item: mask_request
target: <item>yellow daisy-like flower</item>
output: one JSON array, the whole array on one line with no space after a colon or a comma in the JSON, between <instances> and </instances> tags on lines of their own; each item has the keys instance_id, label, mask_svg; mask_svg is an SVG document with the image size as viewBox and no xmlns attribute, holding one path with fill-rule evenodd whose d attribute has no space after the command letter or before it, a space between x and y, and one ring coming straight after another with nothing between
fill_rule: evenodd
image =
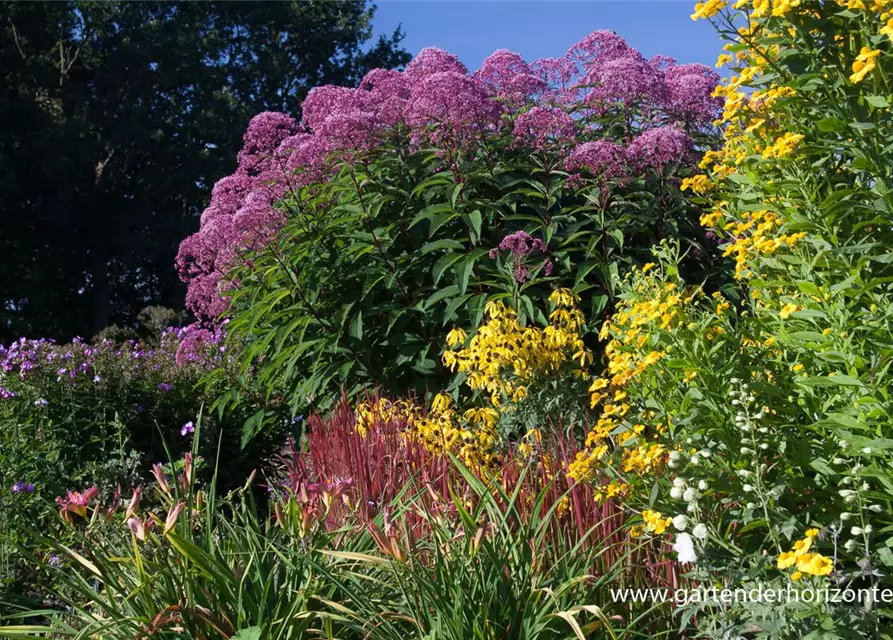
<instances>
[{"instance_id":1,"label":"yellow daisy-like flower","mask_svg":"<svg viewBox=\"0 0 893 640\"><path fill-rule=\"evenodd\" d=\"M863 46L859 54L851 67L853 72L849 78L851 83L855 84L861 82L876 66L875 58L881 54L880 50L873 50L868 47Z\"/></svg>"},{"instance_id":2,"label":"yellow daisy-like flower","mask_svg":"<svg viewBox=\"0 0 893 640\"><path fill-rule=\"evenodd\" d=\"M447 335L446 340L448 346L452 347L464 343L467 338L467 334L462 328L456 327L450 331Z\"/></svg>"},{"instance_id":3,"label":"yellow daisy-like flower","mask_svg":"<svg viewBox=\"0 0 893 640\"><path fill-rule=\"evenodd\" d=\"M795 312L799 311L801 309L797 304L789 303L784 305L779 314L782 319L786 319Z\"/></svg>"},{"instance_id":4,"label":"yellow daisy-like flower","mask_svg":"<svg viewBox=\"0 0 893 640\"><path fill-rule=\"evenodd\" d=\"M695 12L690 16L692 20L707 19L715 15L727 5L727 2L723 0L708 0L705 2L698 2L695 6Z\"/></svg>"}]
</instances>

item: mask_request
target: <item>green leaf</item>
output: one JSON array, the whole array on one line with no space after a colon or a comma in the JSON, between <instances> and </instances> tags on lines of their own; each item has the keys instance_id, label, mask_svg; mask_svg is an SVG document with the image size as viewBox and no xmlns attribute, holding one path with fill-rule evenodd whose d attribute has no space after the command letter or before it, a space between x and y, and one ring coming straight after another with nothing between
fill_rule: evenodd
<instances>
[{"instance_id":1,"label":"green leaf","mask_svg":"<svg viewBox=\"0 0 893 640\"><path fill-rule=\"evenodd\" d=\"M457 249L464 250L464 246L461 242L451 239L442 239L427 243L421 248L421 254L424 255L433 251L444 249Z\"/></svg>"},{"instance_id":2,"label":"green leaf","mask_svg":"<svg viewBox=\"0 0 893 640\"><path fill-rule=\"evenodd\" d=\"M881 96L868 95L864 97L865 101L870 105L876 108L886 108L890 106L890 102L885 97Z\"/></svg>"},{"instance_id":3,"label":"green leaf","mask_svg":"<svg viewBox=\"0 0 893 640\"><path fill-rule=\"evenodd\" d=\"M426 301L424 305L425 308L429 308L438 302L448 297L459 295L459 289L458 285L451 285L442 289L441 289L430 296Z\"/></svg>"},{"instance_id":4,"label":"green leaf","mask_svg":"<svg viewBox=\"0 0 893 640\"><path fill-rule=\"evenodd\" d=\"M363 311L358 309L353 316L350 323L350 336L358 340L362 340L363 334Z\"/></svg>"},{"instance_id":5,"label":"green leaf","mask_svg":"<svg viewBox=\"0 0 893 640\"><path fill-rule=\"evenodd\" d=\"M260 640L262 631L260 627L256 626L249 627L239 630L236 634L231 637L231 640Z\"/></svg>"},{"instance_id":6,"label":"green leaf","mask_svg":"<svg viewBox=\"0 0 893 640\"><path fill-rule=\"evenodd\" d=\"M479 241L481 236L482 222L482 215L480 210L475 210L463 217L471 232L470 237L472 244L477 244Z\"/></svg>"}]
</instances>

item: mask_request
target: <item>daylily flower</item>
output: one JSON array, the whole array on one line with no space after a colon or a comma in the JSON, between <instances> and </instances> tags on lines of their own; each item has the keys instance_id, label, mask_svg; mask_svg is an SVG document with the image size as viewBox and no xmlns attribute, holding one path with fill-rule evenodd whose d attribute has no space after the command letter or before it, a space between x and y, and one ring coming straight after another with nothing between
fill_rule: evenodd
<instances>
[{"instance_id":1,"label":"daylily flower","mask_svg":"<svg viewBox=\"0 0 893 640\"><path fill-rule=\"evenodd\" d=\"M68 491L66 498L57 497L56 501L60 508L60 515L71 523L72 521L72 514L76 514L82 517L86 516L87 507L98 494L98 489L95 485L82 493L74 491Z\"/></svg>"},{"instance_id":2,"label":"daylily flower","mask_svg":"<svg viewBox=\"0 0 893 640\"><path fill-rule=\"evenodd\" d=\"M135 516L139 507L141 496L143 490L142 486L139 486L134 489L132 497L125 512L125 519L128 520Z\"/></svg>"}]
</instances>

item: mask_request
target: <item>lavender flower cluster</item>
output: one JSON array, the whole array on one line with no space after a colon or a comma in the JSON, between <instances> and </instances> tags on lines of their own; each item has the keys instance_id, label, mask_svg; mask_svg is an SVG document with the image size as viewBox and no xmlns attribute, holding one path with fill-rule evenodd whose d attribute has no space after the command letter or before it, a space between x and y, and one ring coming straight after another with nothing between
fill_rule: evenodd
<instances>
[{"instance_id":1,"label":"lavender flower cluster","mask_svg":"<svg viewBox=\"0 0 893 640\"><path fill-rule=\"evenodd\" d=\"M170 328L165 331L157 347L149 347L133 340L120 344L107 340L91 345L78 338L67 344L57 344L54 340L42 339L36 340L21 338L7 347L0 345L0 399L14 398L19 394L9 386L39 377L45 380L55 378L56 383L72 385L104 385L107 379L131 379L151 372L155 378L168 376L174 378L183 367L209 367L218 362L222 348L223 326L214 331L192 326L184 328ZM41 396L32 402L35 407L41 409L49 406L49 401ZM157 384L156 388L164 394L174 387L166 380Z\"/></svg>"},{"instance_id":2,"label":"lavender flower cluster","mask_svg":"<svg viewBox=\"0 0 893 640\"><path fill-rule=\"evenodd\" d=\"M182 280L188 284L186 304L200 320L212 327L228 308L221 291L231 284L226 275L246 251L264 247L286 220L275 203L291 191L326 180L338 162L353 161L376 152L386 140L400 139L410 150L434 146L446 167L455 170L457 158L469 156L507 130L516 146L554 155L571 171L604 179L622 178L632 172L685 160L693 144L689 133L708 124L717 116L720 103L711 95L719 76L706 66L694 64L679 65L662 55L648 60L613 32L596 31L572 46L564 56L527 63L516 53L500 49L485 60L479 70L471 74L455 55L435 48L423 49L404 71L377 69L368 73L357 89L328 85L312 89L303 104L301 123L283 113L261 113L249 123L236 172L216 184L197 233L183 240L175 263ZM621 144L600 137L598 128L587 125L587 118L611 112L635 113Z\"/></svg>"}]
</instances>

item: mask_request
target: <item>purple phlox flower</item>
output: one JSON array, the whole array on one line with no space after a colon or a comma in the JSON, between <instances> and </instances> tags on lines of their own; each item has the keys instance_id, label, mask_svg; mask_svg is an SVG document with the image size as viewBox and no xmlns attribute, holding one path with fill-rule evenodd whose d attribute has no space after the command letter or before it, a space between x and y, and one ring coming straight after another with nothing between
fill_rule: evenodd
<instances>
[{"instance_id":1,"label":"purple phlox flower","mask_svg":"<svg viewBox=\"0 0 893 640\"><path fill-rule=\"evenodd\" d=\"M62 559L59 555L55 554L51 554L48 559L47 562L48 565L53 568L59 568L63 565Z\"/></svg>"},{"instance_id":2,"label":"purple phlox flower","mask_svg":"<svg viewBox=\"0 0 893 640\"><path fill-rule=\"evenodd\" d=\"M35 490L35 485L27 482L17 481L13 485L11 490L13 494L29 493L33 493Z\"/></svg>"},{"instance_id":3,"label":"purple phlox flower","mask_svg":"<svg viewBox=\"0 0 893 640\"><path fill-rule=\"evenodd\" d=\"M49 405L49 403L46 399L42 398L38 399L34 401L34 406L41 408L45 407Z\"/></svg>"},{"instance_id":4,"label":"purple phlox flower","mask_svg":"<svg viewBox=\"0 0 893 640\"><path fill-rule=\"evenodd\" d=\"M165 393L170 392L173 388L171 384L166 382L161 382L163 383L158 384L158 389Z\"/></svg>"},{"instance_id":5,"label":"purple phlox flower","mask_svg":"<svg viewBox=\"0 0 893 640\"><path fill-rule=\"evenodd\" d=\"M195 427L193 422L189 421L183 425L180 431L181 436L185 437L187 434L191 434L195 432Z\"/></svg>"},{"instance_id":6,"label":"purple phlox flower","mask_svg":"<svg viewBox=\"0 0 893 640\"><path fill-rule=\"evenodd\" d=\"M16 397L16 392L8 389L4 387L0 387L0 399L6 399Z\"/></svg>"}]
</instances>

